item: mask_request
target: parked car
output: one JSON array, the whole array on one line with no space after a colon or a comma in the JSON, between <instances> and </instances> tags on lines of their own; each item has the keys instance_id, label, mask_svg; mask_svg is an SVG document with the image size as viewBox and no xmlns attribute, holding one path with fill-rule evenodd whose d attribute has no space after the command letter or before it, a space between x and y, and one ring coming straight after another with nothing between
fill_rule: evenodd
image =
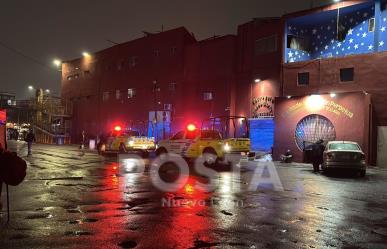
<instances>
[{"instance_id":1,"label":"parked car","mask_svg":"<svg viewBox=\"0 0 387 249\"><path fill-rule=\"evenodd\" d=\"M359 173L363 178L366 174L366 168L365 155L358 143L354 142L346 141L330 141L327 145L324 152L323 156L323 160L322 169L325 171L336 169L342 169L346 170L355 171Z\"/></svg>"}]
</instances>

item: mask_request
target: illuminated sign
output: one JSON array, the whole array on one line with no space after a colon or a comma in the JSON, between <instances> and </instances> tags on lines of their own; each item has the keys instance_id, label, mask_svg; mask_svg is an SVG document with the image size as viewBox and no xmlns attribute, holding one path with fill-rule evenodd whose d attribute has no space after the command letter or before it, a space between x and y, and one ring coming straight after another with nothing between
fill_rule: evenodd
<instances>
[{"instance_id":1,"label":"illuminated sign","mask_svg":"<svg viewBox=\"0 0 387 249\"><path fill-rule=\"evenodd\" d=\"M282 115L287 116L294 114L304 109L305 109L312 112L321 111L325 110L326 111L334 114L338 116L344 115L344 116L349 118L352 119L354 115L354 113L352 112L347 108L342 105L339 104L332 100L329 101L322 97L322 96L317 95L313 95L308 97L303 101L300 101L288 108L288 110Z\"/></svg>"},{"instance_id":2,"label":"illuminated sign","mask_svg":"<svg viewBox=\"0 0 387 249\"><path fill-rule=\"evenodd\" d=\"M258 98L253 98L252 103L252 118L267 117L273 117L274 115L273 106L274 108L274 98L272 97L256 97Z\"/></svg>"}]
</instances>

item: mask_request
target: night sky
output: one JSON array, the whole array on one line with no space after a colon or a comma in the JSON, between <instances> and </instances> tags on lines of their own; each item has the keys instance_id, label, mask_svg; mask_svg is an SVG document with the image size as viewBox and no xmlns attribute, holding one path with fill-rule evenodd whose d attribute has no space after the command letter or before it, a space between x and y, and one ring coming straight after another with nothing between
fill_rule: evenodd
<instances>
[{"instance_id":1,"label":"night sky","mask_svg":"<svg viewBox=\"0 0 387 249\"><path fill-rule=\"evenodd\" d=\"M28 85L49 89L56 94L60 94L60 73L52 64L52 59L57 58L67 60L80 57L82 51L94 52L112 46L107 40L122 43L142 36L142 31L156 32L161 30L162 24L165 30L183 26L195 34L197 39L203 39L213 35L236 34L237 26L256 17L279 16L286 12L301 10L311 6L311 0L214 0L144 0L140 1L126 0L68 0L64 1L52 0L12 0L7 1L2 0L0 6L0 92L14 92L19 100L33 95L27 89ZM325 1L313 1L315 5Z\"/></svg>"}]
</instances>

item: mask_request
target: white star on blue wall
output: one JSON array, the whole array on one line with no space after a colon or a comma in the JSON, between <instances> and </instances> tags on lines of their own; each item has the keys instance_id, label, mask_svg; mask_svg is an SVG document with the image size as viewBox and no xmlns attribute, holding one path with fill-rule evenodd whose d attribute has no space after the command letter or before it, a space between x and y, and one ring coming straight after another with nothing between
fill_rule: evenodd
<instances>
[{"instance_id":1,"label":"white star on blue wall","mask_svg":"<svg viewBox=\"0 0 387 249\"><path fill-rule=\"evenodd\" d=\"M305 38L310 41L311 52L303 51L292 48L288 48L285 54L288 61L305 61L318 58L329 58L335 56L344 56L354 54L371 53L377 51L384 51L386 39L387 16L383 13L380 19L381 23L379 27L373 32L369 31L369 19L375 17L375 11L372 11L372 4L361 10L350 12L341 15L339 19L340 23L340 31L336 30L336 19L326 19L313 27L309 24L314 22L315 15L310 15L301 22L299 21L292 23L292 19L289 19L288 34L297 37ZM345 31L344 38L339 40L337 32L340 32L340 37L342 37L342 25ZM375 41L376 33L380 32L379 40ZM379 50L375 49L379 46Z\"/></svg>"}]
</instances>

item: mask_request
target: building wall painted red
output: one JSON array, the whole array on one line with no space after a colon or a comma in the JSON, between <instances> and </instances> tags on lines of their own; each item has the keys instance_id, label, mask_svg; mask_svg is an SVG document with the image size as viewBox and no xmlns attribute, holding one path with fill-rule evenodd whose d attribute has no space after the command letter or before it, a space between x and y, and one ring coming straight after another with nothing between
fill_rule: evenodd
<instances>
[{"instance_id":1,"label":"building wall painted red","mask_svg":"<svg viewBox=\"0 0 387 249\"><path fill-rule=\"evenodd\" d=\"M361 93L342 93L333 98L329 94L325 95L320 95L323 100L328 102L319 108L315 104L308 101L309 96L297 97L293 97L289 99L282 97L276 99L275 120L275 129L274 146L273 150L274 154L274 159L279 160L280 156L290 149L294 155L294 160L298 162L303 162L303 153L296 144L295 139L295 133L297 124L305 117L312 114L319 114L329 119L332 123L336 132L336 140L348 140L358 142L366 154L369 155L369 112L368 108L370 99L368 95ZM331 101L335 105L328 105ZM348 112L341 111L345 108Z\"/></svg>"},{"instance_id":2,"label":"building wall painted red","mask_svg":"<svg viewBox=\"0 0 387 249\"><path fill-rule=\"evenodd\" d=\"M243 24L238 27L237 44L237 62L236 66L237 78L237 85L235 90L236 108L236 114L244 116L252 117L254 107L252 101L254 98L265 97L275 97L280 96L280 87L283 35L283 24L281 19L277 18L258 18L250 22ZM256 42L267 37L275 37L276 43L276 51L265 53L256 53ZM256 79L260 79L259 83L254 82Z\"/></svg>"},{"instance_id":3,"label":"building wall painted red","mask_svg":"<svg viewBox=\"0 0 387 249\"><path fill-rule=\"evenodd\" d=\"M387 124L387 100L385 97L387 93L387 87L385 73L385 69L382 65L387 65L387 52L381 52L381 53L358 55L349 56L341 58L336 58L296 63L286 64L283 66L284 80L284 90L283 95L298 96L312 94L336 92L336 93L345 92L364 91L372 95L373 105L376 115L377 124ZM340 69L345 68L350 68L354 68L354 82L340 82ZM309 72L310 76L310 82L308 86L299 86L297 80L297 76L299 72Z\"/></svg>"},{"instance_id":4,"label":"building wall painted red","mask_svg":"<svg viewBox=\"0 0 387 249\"><path fill-rule=\"evenodd\" d=\"M198 42L184 27L151 35L109 48L86 57L63 63L62 68L62 97L74 101L74 108L72 136L74 141L78 141L83 129L91 136L95 136L110 129L114 123L138 120L148 122L148 111L159 110L164 110L164 104L172 104L172 127L175 131L191 120L199 123L203 118L207 118L211 115L221 115L230 109L230 88L235 80L235 36L219 37ZM202 94L207 91L214 93L214 100L205 101ZM136 96L128 99L128 90L133 88L136 92Z\"/></svg>"}]
</instances>

